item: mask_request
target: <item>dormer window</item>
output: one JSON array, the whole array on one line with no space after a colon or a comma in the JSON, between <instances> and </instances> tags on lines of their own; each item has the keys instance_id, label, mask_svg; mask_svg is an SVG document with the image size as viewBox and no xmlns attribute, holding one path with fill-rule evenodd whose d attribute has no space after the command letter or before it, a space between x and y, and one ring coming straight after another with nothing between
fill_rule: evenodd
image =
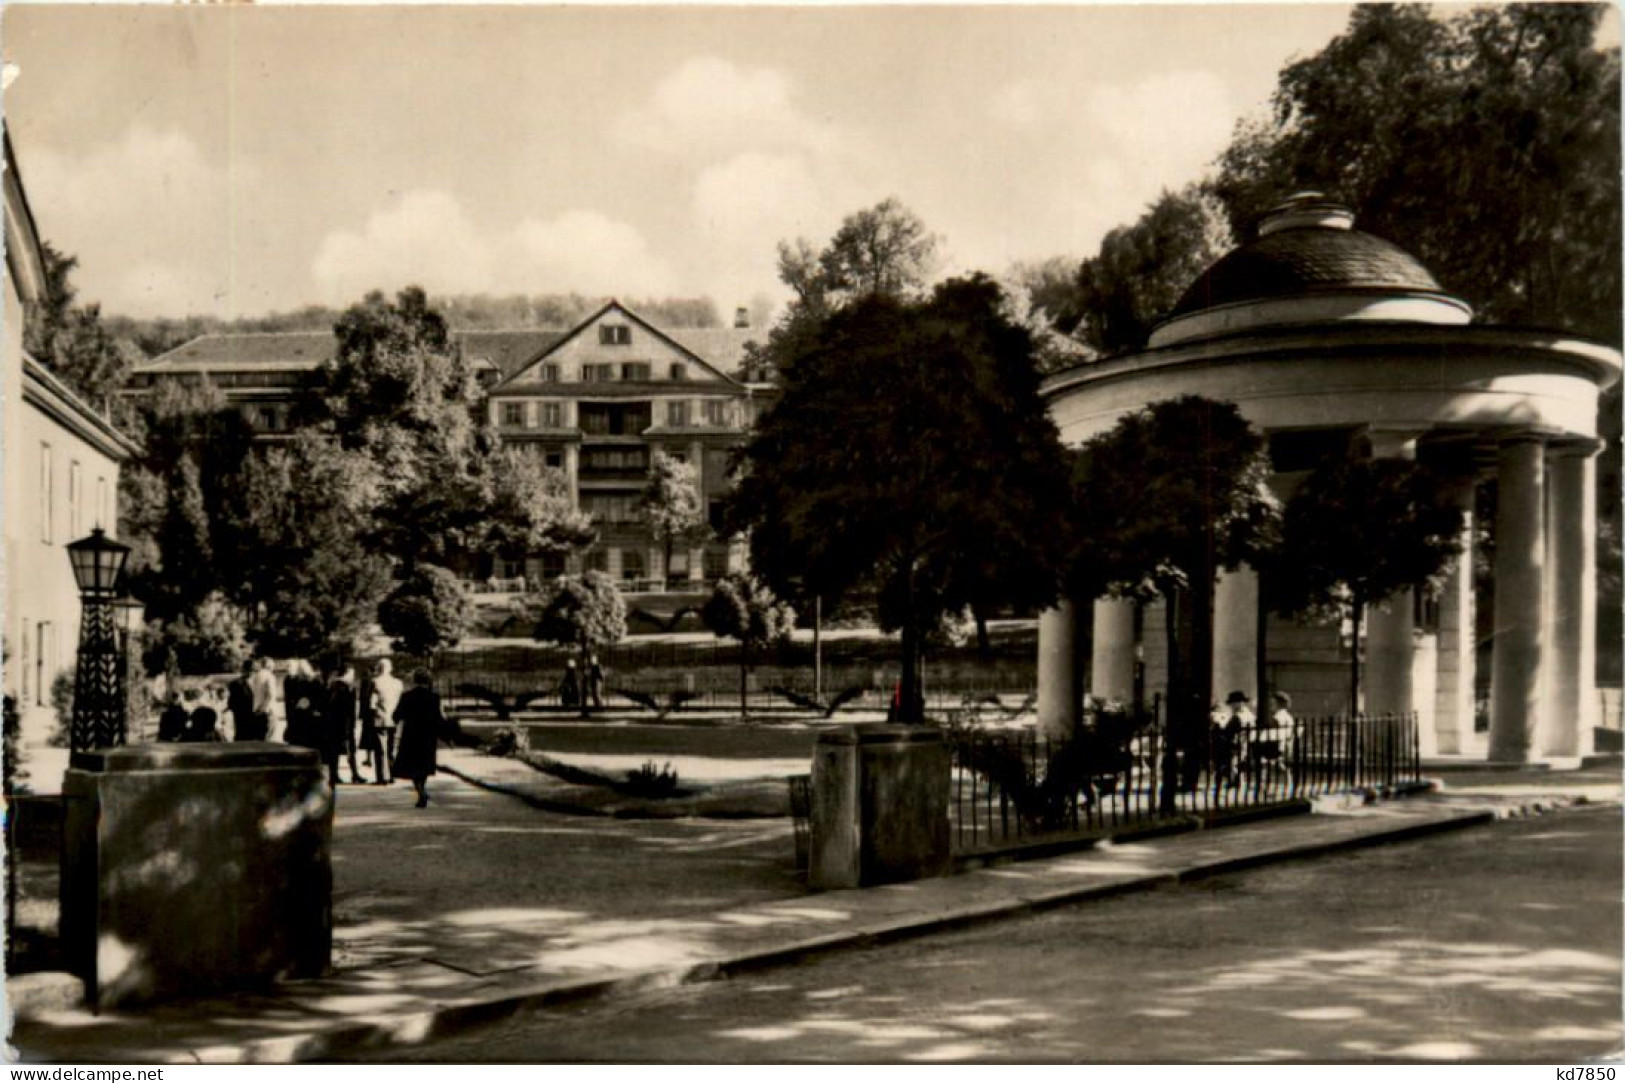
<instances>
[{"instance_id":1,"label":"dormer window","mask_svg":"<svg viewBox=\"0 0 1625 1083\"><path fill-rule=\"evenodd\" d=\"M631 343L630 327L626 325L601 324L599 329L600 335L600 344L614 346L627 345Z\"/></svg>"},{"instance_id":2,"label":"dormer window","mask_svg":"<svg viewBox=\"0 0 1625 1083\"><path fill-rule=\"evenodd\" d=\"M626 381L646 381L650 379L650 364L646 362L626 362L621 364L621 380Z\"/></svg>"},{"instance_id":3,"label":"dormer window","mask_svg":"<svg viewBox=\"0 0 1625 1083\"><path fill-rule=\"evenodd\" d=\"M674 381L681 381L686 379L686 364L679 362L675 362L670 365L670 379Z\"/></svg>"}]
</instances>

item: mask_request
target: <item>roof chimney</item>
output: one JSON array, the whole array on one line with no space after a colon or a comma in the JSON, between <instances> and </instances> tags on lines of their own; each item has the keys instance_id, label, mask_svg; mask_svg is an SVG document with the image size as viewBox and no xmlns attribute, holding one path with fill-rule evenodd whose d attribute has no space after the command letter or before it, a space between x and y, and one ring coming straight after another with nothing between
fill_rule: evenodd
<instances>
[{"instance_id":1,"label":"roof chimney","mask_svg":"<svg viewBox=\"0 0 1625 1083\"><path fill-rule=\"evenodd\" d=\"M750 321L748 308L744 306L740 306L736 308L733 326L738 329L750 328Z\"/></svg>"}]
</instances>

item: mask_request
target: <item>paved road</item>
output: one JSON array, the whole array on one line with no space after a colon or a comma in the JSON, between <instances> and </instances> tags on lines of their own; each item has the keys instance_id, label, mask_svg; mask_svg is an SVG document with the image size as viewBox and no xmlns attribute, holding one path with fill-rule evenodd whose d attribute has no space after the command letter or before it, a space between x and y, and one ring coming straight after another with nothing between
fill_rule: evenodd
<instances>
[{"instance_id":1,"label":"paved road","mask_svg":"<svg viewBox=\"0 0 1625 1083\"><path fill-rule=\"evenodd\" d=\"M520 1017L395 1055L400 1060L455 1062L618 1061L1398 1061L1477 1060L1567 1063L1621 1049L1621 816L1616 807L1518 820L1374 850L1279 866L779 968L582 1008Z\"/></svg>"}]
</instances>

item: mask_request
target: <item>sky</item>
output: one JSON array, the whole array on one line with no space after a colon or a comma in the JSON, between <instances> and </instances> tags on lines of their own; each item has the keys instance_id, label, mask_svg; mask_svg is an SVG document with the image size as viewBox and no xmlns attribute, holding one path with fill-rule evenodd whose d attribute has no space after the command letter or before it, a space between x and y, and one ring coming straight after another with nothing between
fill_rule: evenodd
<instances>
[{"instance_id":1,"label":"sky","mask_svg":"<svg viewBox=\"0 0 1625 1083\"><path fill-rule=\"evenodd\" d=\"M1347 5L944 7L305 7L42 5L6 4L0 26L7 81L2 106L41 235L81 261L74 278L83 299L132 316L250 316L312 304L348 305L368 291L418 283L433 294L578 292L626 297L709 295L724 314L759 297L783 300L774 270L776 243L802 235L821 245L846 215L895 195L941 237L945 271L1004 272L1015 261L1091 255L1108 229L1133 221L1160 192L1198 179L1227 143L1238 118L1262 112L1284 62L1315 53L1347 24Z\"/></svg>"}]
</instances>

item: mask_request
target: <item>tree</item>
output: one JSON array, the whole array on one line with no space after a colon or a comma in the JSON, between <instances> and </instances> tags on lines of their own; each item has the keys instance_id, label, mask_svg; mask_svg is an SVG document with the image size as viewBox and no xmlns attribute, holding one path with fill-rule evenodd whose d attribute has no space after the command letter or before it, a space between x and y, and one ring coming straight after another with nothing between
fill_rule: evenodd
<instances>
[{"instance_id":1,"label":"tree","mask_svg":"<svg viewBox=\"0 0 1625 1083\"><path fill-rule=\"evenodd\" d=\"M1304 187L1329 192L1354 206L1362 226L1412 252L1488 321L1556 326L1619 344L1621 336L1620 50L1597 47L1597 28L1606 8L1596 4L1507 4L1481 7L1440 20L1418 5L1357 5L1345 32L1317 54L1282 70L1269 116L1244 126L1223 156L1217 188L1238 231L1286 194Z\"/></svg>"},{"instance_id":2,"label":"tree","mask_svg":"<svg viewBox=\"0 0 1625 1083\"><path fill-rule=\"evenodd\" d=\"M307 658L352 652L376 617L377 605L391 584L390 563L365 545L363 531L378 485L371 463L363 457L346 453L330 439L306 430L289 442L251 459L242 472L229 512L232 530L243 550L257 553L256 560L237 565L227 593L246 611L251 639L261 653Z\"/></svg>"},{"instance_id":3,"label":"tree","mask_svg":"<svg viewBox=\"0 0 1625 1083\"><path fill-rule=\"evenodd\" d=\"M740 691L741 715L748 715L747 690L751 651L782 641L794 631L796 614L789 605L779 600L763 582L748 574L734 573L719 580L702 610L702 619L716 636L737 639L740 644Z\"/></svg>"},{"instance_id":4,"label":"tree","mask_svg":"<svg viewBox=\"0 0 1625 1083\"><path fill-rule=\"evenodd\" d=\"M590 524L534 464L521 465L515 455L503 452L498 436L486 420L481 390L473 370L422 290L411 286L390 302L376 291L345 312L335 325L336 351L317 371L300 402L300 420L333 437L340 449L366 457L376 478L375 500L367 521L367 545L410 569L419 562L448 565L469 552L523 546L527 551L565 549L591 541Z\"/></svg>"},{"instance_id":5,"label":"tree","mask_svg":"<svg viewBox=\"0 0 1625 1083\"><path fill-rule=\"evenodd\" d=\"M1350 615L1354 638L1350 678L1350 712L1358 712L1360 683L1359 646L1366 610L1403 590L1437 585L1460 551L1461 513L1437 501L1438 483L1428 470L1409 460L1350 456L1332 461L1311 474L1288 503L1284 518L1282 558L1272 572L1278 607L1288 612L1304 612L1332 606Z\"/></svg>"},{"instance_id":6,"label":"tree","mask_svg":"<svg viewBox=\"0 0 1625 1083\"><path fill-rule=\"evenodd\" d=\"M928 301L909 302L883 296L863 298L809 325L780 369L784 392L761 418L740 459L741 480L729 504L728 529L749 532L753 569L783 598L820 597L830 604L860 585L880 588L882 624L901 631L904 717L918 721L920 636L944 609L956 609L972 599L1044 604L1056 597L1064 522L1052 494L1066 489L1058 436L1038 395L1029 335L1002 315L998 286L981 277L942 285Z\"/></svg>"},{"instance_id":7,"label":"tree","mask_svg":"<svg viewBox=\"0 0 1625 1083\"><path fill-rule=\"evenodd\" d=\"M62 253L46 242L42 246L45 282L40 304L26 315L23 347L32 356L50 368L87 401L105 412L119 404L115 393L123 386L133 363L141 357L134 345L116 339L103 324L99 305L76 305L77 293L71 282L72 271L78 267L77 258Z\"/></svg>"},{"instance_id":8,"label":"tree","mask_svg":"<svg viewBox=\"0 0 1625 1083\"><path fill-rule=\"evenodd\" d=\"M588 677L590 657L593 650L619 642L626 634L626 604L613 579L604 572L589 571L581 575L564 575L544 587L533 606L536 616L533 639L576 648L580 656L582 677ZM585 694L582 699L584 718L589 698Z\"/></svg>"},{"instance_id":9,"label":"tree","mask_svg":"<svg viewBox=\"0 0 1625 1083\"><path fill-rule=\"evenodd\" d=\"M145 671L149 676L172 671L187 675L237 672L248 653L245 631L238 612L220 592L214 591L192 608L169 619L154 619L143 629L142 662Z\"/></svg>"},{"instance_id":10,"label":"tree","mask_svg":"<svg viewBox=\"0 0 1625 1083\"><path fill-rule=\"evenodd\" d=\"M1234 246L1222 203L1196 185L1176 193L1165 191L1133 225L1114 229L1102 241L1099 252L1079 267L1072 307L1081 315L1074 334L1101 357L1144 348L1155 324L1169 313L1199 274Z\"/></svg>"},{"instance_id":11,"label":"tree","mask_svg":"<svg viewBox=\"0 0 1625 1083\"><path fill-rule=\"evenodd\" d=\"M418 656L425 656L456 646L471 624L473 615L472 604L460 579L448 569L421 563L396 584L390 594L378 605L378 617L381 630L393 638L392 645L395 650Z\"/></svg>"},{"instance_id":12,"label":"tree","mask_svg":"<svg viewBox=\"0 0 1625 1083\"><path fill-rule=\"evenodd\" d=\"M678 460L656 450L639 504L639 511L655 540L663 546L665 576L670 583L673 546L700 536L706 527L707 520L699 489L697 466Z\"/></svg>"},{"instance_id":13,"label":"tree","mask_svg":"<svg viewBox=\"0 0 1625 1083\"><path fill-rule=\"evenodd\" d=\"M566 473L516 449L504 447L492 458L489 467L480 472L487 488L481 496L488 518L482 543L486 551L519 553L562 552L589 547L597 537L590 516L576 508Z\"/></svg>"},{"instance_id":14,"label":"tree","mask_svg":"<svg viewBox=\"0 0 1625 1083\"><path fill-rule=\"evenodd\" d=\"M1142 598L1161 596L1167 607L1169 745L1189 745L1204 730L1212 697L1213 594L1216 571L1246 562L1257 565L1278 541L1278 510L1266 484L1270 471L1265 438L1230 404L1192 395L1158 402L1122 418L1113 429L1087 442L1075 460L1075 497L1081 522L1076 537L1074 596L1091 597L1107 592ZM1172 786L1164 791L1164 803L1172 802Z\"/></svg>"}]
</instances>

